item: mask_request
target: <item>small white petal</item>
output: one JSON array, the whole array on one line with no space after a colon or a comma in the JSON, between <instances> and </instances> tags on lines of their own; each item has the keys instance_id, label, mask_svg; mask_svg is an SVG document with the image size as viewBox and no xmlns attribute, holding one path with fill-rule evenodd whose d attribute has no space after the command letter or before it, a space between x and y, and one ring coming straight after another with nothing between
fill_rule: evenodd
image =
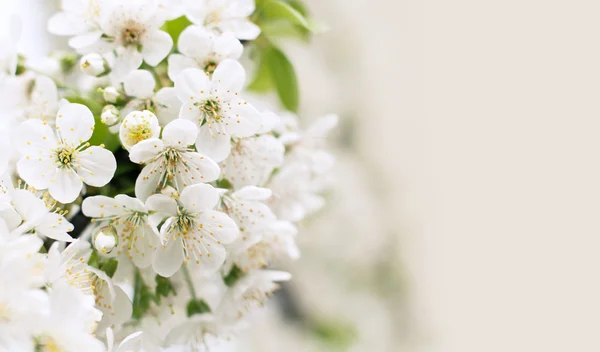
<instances>
[{"instance_id":1,"label":"small white petal","mask_svg":"<svg viewBox=\"0 0 600 352\"><path fill-rule=\"evenodd\" d=\"M58 169L55 175L54 180L50 185L49 192L52 197L63 204L67 204L73 202L79 195L82 189L82 182L79 177L74 171L65 169Z\"/></svg>"},{"instance_id":2,"label":"small white petal","mask_svg":"<svg viewBox=\"0 0 600 352\"><path fill-rule=\"evenodd\" d=\"M208 97L210 92L211 82L205 72L195 68L190 68L182 71L174 80L174 85L177 92L177 95L182 103L192 102L200 102L204 100Z\"/></svg>"},{"instance_id":3,"label":"small white petal","mask_svg":"<svg viewBox=\"0 0 600 352\"><path fill-rule=\"evenodd\" d=\"M204 225L202 230L210 232L210 236L226 244L233 242L239 233L238 227L232 219L224 213L216 211L210 210L204 212L198 216L197 221Z\"/></svg>"},{"instance_id":4,"label":"small white petal","mask_svg":"<svg viewBox=\"0 0 600 352\"><path fill-rule=\"evenodd\" d=\"M210 185L203 183L192 185L183 189L179 198L184 208L192 212L202 212L210 209L214 209L219 199L219 195L215 188Z\"/></svg>"},{"instance_id":5,"label":"small white petal","mask_svg":"<svg viewBox=\"0 0 600 352\"><path fill-rule=\"evenodd\" d=\"M241 189L233 193L234 196L240 199L249 200L256 200L260 201L262 200L266 200L270 198L272 194L271 190L267 188L262 188L254 186L246 186Z\"/></svg>"},{"instance_id":6,"label":"small white petal","mask_svg":"<svg viewBox=\"0 0 600 352\"><path fill-rule=\"evenodd\" d=\"M112 152L106 149L96 146L92 146L82 151L78 156L78 161L80 163L76 166L76 170L86 184L96 187L101 187L107 184L113 177L117 167L115 158Z\"/></svg>"},{"instance_id":7,"label":"small white petal","mask_svg":"<svg viewBox=\"0 0 600 352\"><path fill-rule=\"evenodd\" d=\"M195 144L198 151L203 154L218 162L225 160L230 153L231 147L230 137L228 134L220 133L211 130L208 125L205 125L201 127Z\"/></svg>"},{"instance_id":8,"label":"small white petal","mask_svg":"<svg viewBox=\"0 0 600 352\"><path fill-rule=\"evenodd\" d=\"M148 36L142 41L142 54L146 62L151 66L155 66L159 64L169 53L173 45L172 37L164 31L156 30L148 34Z\"/></svg>"},{"instance_id":9,"label":"small white petal","mask_svg":"<svg viewBox=\"0 0 600 352\"><path fill-rule=\"evenodd\" d=\"M168 59L168 75L170 79L174 81L179 74L186 69L191 68L201 68L197 65L196 61L183 55L179 54L171 54Z\"/></svg>"},{"instance_id":10,"label":"small white petal","mask_svg":"<svg viewBox=\"0 0 600 352\"><path fill-rule=\"evenodd\" d=\"M163 151L164 147L164 142L161 140L156 138L152 138L140 142L135 145L131 148L129 157L132 162L140 164L143 163L147 163L153 159L157 155Z\"/></svg>"},{"instance_id":11,"label":"small white petal","mask_svg":"<svg viewBox=\"0 0 600 352\"><path fill-rule=\"evenodd\" d=\"M181 239L170 239L166 248L160 245L157 249L153 262L153 268L156 273L164 277L171 277L174 273L178 271L182 264L184 259L184 254Z\"/></svg>"},{"instance_id":12,"label":"small white petal","mask_svg":"<svg viewBox=\"0 0 600 352\"><path fill-rule=\"evenodd\" d=\"M177 147L186 147L195 143L197 136L197 129L196 125L188 120L184 119L175 119L163 128L162 138L166 143L166 145Z\"/></svg>"},{"instance_id":13,"label":"small white petal","mask_svg":"<svg viewBox=\"0 0 600 352\"><path fill-rule=\"evenodd\" d=\"M56 213L47 213L44 217L40 223L40 225L36 226L36 232L49 238L61 241L70 242L74 240L71 236L66 233L74 229L73 225L69 222L63 216Z\"/></svg>"},{"instance_id":14,"label":"small white petal","mask_svg":"<svg viewBox=\"0 0 600 352\"><path fill-rule=\"evenodd\" d=\"M176 90L172 87L164 87L159 90L155 95L153 101L155 107L155 111L160 124L164 126L170 122L178 117L180 109L182 105L177 96Z\"/></svg>"},{"instance_id":15,"label":"small white petal","mask_svg":"<svg viewBox=\"0 0 600 352\"><path fill-rule=\"evenodd\" d=\"M96 218L117 216L123 213L124 211L123 207L114 199L109 197L103 196L94 196L85 198L82 204L82 213L88 217Z\"/></svg>"},{"instance_id":16,"label":"small white petal","mask_svg":"<svg viewBox=\"0 0 600 352\"><path fill-rule=\"evenodd\" d=\"M214 94L226 100L232 99L235 95L237 93L241 92L246 78L245 71L239 62L230 59L226 59L219 63L213 74L211 82Z\"/></svg>"},{"instance_id":17,"label":"small white petal","mask_svg":"<svg viewBox=\"0 0 600 352\"><path fill-rule=\"evenodd\" d=\"M146 70L135 70L126 76L123 82L125 91L127 95L139 98L145 99L150 98L153 94L156 83L152 73Z\"/></svg>"},{"instance_id":18,"label":"small white petal","mask_svg":"<svg viewBox=\"0 0 600 352\"><path fill-rule=\"evenodd\" d=\"M62 106L58 111L56 121L56 129L63 141L71 145L76 146L89 140L92 135L95 123L93 115L89 108L81 104L71 103Z\"/></svg>"}]
</instances>

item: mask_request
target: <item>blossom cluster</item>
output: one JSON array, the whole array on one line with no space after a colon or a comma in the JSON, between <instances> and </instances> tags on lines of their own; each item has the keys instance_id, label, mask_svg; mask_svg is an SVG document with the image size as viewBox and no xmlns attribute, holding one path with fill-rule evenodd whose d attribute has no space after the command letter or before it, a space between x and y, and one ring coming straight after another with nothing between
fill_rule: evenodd
<instances>
[{"instance_id":1,"label":"blossom cluster","mask_svg":"<svg viewBox=\"0 0 600 352\"><path fill-rule=\"evenodd\" d=\"M191 351L207 349L233 337L249 322L248 314L261 306L282 281L290 280L290 273L273 269L283 260L300 257L295 241L298 223L324 205L327 175L333 164L333 157L326 149L325 138L337 123L337 117L329 114L302 130L298 117L244 91L247 71L240 62L246 46L258 37L262 30L250 19L256 8L253 0L62 0L62 7L48 22L49 33L66 37L72 51L47 59L52 64L34 65L17 53L15 41L4 46L0 58L0 302L0 351ZM176 37L166 28L175 21L186 24Z\"/></svg>"}]
</instances>

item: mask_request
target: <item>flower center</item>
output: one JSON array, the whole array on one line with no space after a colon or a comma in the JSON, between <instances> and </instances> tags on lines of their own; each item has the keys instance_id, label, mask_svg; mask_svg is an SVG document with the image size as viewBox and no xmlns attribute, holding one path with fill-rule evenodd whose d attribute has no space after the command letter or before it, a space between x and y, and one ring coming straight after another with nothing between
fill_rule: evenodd
<instances>
[{"instance_id":1,"label":"flower center","mask_svg":"<svg viewBox=\"0 0 600 352\"><path fill-rule=\"evenodd\" d=\"M205 101L200 103L195 103L198 107L204 114L207 118L211 118L212 122L220 122L221 118L220 114L220 105L218 101L213 99L209 99Z\"/></svg>"},{"instance_id":2,"label":"flower center","mask_svg":"<svg viewBox=\"0 0 600 352\"><path fill-rule=\"evenodd\" d=\"M204 65L204 71L209 74L212 74L215 70L217 66L217 63L213 60L208 60Z\"/></svg>"},{"instance_id":3,"label":"flower center","mask_svg":"<svg viewBox=\"0 0 600 352\"><path fill-rule=\"evenodd\" d=\"M143 140L148 139L152 137L152 130L149 121L145 123L138 124L129 128L128 134L128 138L130 141L130 145L134 145Z\"/></svg>"},{"instance_id":4,"label":"flower center","mask_svg":"<svg viewBox=\"0 0 600 352\"><path fill-rule=\"evenodd\" d=\"M190 230L194 227L194 217L189 214L184 212L180 212L177 217L176 221L173 223L173 227L177 232L177 234L181 234L184 235L188 234Z\"/></svg>"},{"instance_id":5,"label":"flower center","mask_svg":"<svg viewBox=\"0 0 600 352\"><path fill-rule=\"evenodd\" d=\"M145 31L144 27L138 23L133 21L129 21L121 33L121 42L126 46L139 46L141 43L141 38Z\"/></svg>"},{"instance_id":6,"label":"flower center","mask_svg":"<svg viewBox=\"0 0 600 352\"><path fill-rule=\"evenodd\" d=\"M37 342L35 347L35 351L46 352L60 352L64 351L63 349L59 347L54 339L48 336L44 336Z\"/></svg>"},{"instance_id":7,"label":"flower center","mask_svg":"<svg viewBox=\"0 0 600 352\"><path fill-rule=\"evenodd\" d=\"M75 159L77 152L75 148L59 148L55 151L56 155L56 165L60 168L68 168L72 167L72 165Z\"/></svg>"}]
</instances>

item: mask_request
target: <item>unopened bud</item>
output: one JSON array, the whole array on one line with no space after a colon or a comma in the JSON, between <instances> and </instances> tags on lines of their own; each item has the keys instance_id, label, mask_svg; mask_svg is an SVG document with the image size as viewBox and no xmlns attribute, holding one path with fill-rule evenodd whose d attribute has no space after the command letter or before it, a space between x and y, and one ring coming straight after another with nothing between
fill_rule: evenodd
<instances>
[{"instance_id":1,"label":"unopened bud","mask_svg":"<svg viewBox=\"0 0 600 352\"><path fill-rule=\"evenodd\" d=\"M117 244L117 234L115 229L111 226L107 226L100 229L96 234L94 238L94 245L96 249L102 253L106 254L111 252Z\"/></svg>"},{"instance_id":2,"label":"unopened bud","mask_svg":"<svg viewBox=\"0 0 600 352\"><path fill-rule=\"evenodd\" d=\"M117 99L119 98L120 94L115 87L111 86L110 86L103 89L103 96L106 101L112 103L116 103Z\"/></svg>"},{"instance_id":3,"label":"unopened bud","mask_svg":"<svg viewBox=\"0 0 600 352\"><path fill-rule=\"evenodd\" d=\"M96 53L91 53L82 57L80 63L80 67L83 72L88 75L93 76L98 76L106 72L108 66L104 58L100 54Z\"/></svg>"},{"instance_id":4,"label":"unopened bud","mask_svg":"<svg viewBox=\"0 0 600 352\"><path fill-rule=\"evenodd\" d=\"M101 114L101 122L109 126L111 126L115 124L119 121L120 117L120 113L118 109L113 105L108 105L104 106L104 107Z\"/></svg>"}]
</instances>

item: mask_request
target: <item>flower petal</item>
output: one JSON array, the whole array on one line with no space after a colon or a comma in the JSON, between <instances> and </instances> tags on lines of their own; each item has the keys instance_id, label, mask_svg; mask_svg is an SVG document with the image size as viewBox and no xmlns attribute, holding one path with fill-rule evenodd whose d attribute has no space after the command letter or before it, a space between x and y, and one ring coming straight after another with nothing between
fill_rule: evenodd
<instances>
[{"instance_id":1,"label":"flower petal","mask_svg":"<svg viewBox=\"0 0 600 352\"><path fill-rule=\"evenodd\" d=\"M155 138L150 138L142 141L136 144L131 148L129 157L132 162L140 164L149 162L164 149L164 143L162 140Z\"/></svg>"},{"instance_id":2,"label":"flower petal","mask_svg":"<svg viewBox=\"0 0 600 352\"><path fill-rule=\"evenodd\" d=\"M67 169L58 169L54 177L53 183L52 180L48 191L52 197L61 203L66 204L73 202L79 195L82 189L82 182L78 175L73 170Z\"/></svg>"},{"instance_id":3,"label":"flower petal","mask_svg":"<svg viewBox=\"0 0 600 352\"><path fill-rule=\"evenodd\" d=\"M237 191L232 194L237 198L245 200L255 200L259 201L266 200L270 198L272 194L271 190L267 188L262 188L254 186L246 186L241 189Z\"/></svg>"},{"instance_id":4,"label":"flower petal","mask_svg":"<svg viewBox=\"0 0 600 352\"><path fill-rule=\"evenodd\" d=\"M122 194L120 194L115 196L115 198L114 198L119 205L120 206L126 209L143 213L147 213L147 210L143 202L142 203L139 199Z\"/></svg>"},{"instance_id":5,"label":"flower petal","mask_svg":"<svg viewBox=\"0 0 600 352\"><path fill-rule=\"evenodd\" d=\"M55 14L49 19L47 27L48 31L53 34L63 36L69 36L77 34L82 32L86 30L86 24L84 18L77 16L72 13L63 11Z\"/></svg>"},{"instance_id":6,"label":"flower petal","mask_svg":"<svg viewBox=\"0 0 600 352\"><path fill-rule=\"evenodd\" d=\"M79 145L89 140L92 135L95 123L93 115L89 108L85 105L73 103L63 105L58 111L56 122L56 129L62 140L62 141L74 146Z\"/></svg>"},{"instance_id":7,"label":"flower petal","mask_svg":"<svg viewBox=\"0 0 600 352\"><path fill-rule=\"evenodd\" d=\"M190 271L204 275L210 275L216 272L221 267L225 260L226 254L225 248L216 239L211 236L204 236L204 238L200 240L201 245L196 245L195 251L191 252L186 259L186 264L190 266Z\"/></svg>"},{"instance_id":8,"label":"flower petal","mask_svg":"<svg viewBox=\"0 0 600 352\"><path fill-rule=\"evenodd\" d=\"M127 75L123 82L126 95L144 99L150 98L153 94L156 83L152 73L146 70L135 70Z\"/></svg>"},{"instance_id":9,"label":"flower petal","mask_svg":"<svg viewBox=\"0 0 600 352\"><path fill-rule=\"evenodd\" d=\"M205 125L200 128L196 144L197 151L207 156L217 162L219 162L227 158L230 153L231 147L230 137L228 134L213 132L208 125Z\"/></svg>"},{"instance_id":10,"label":"flower petal","mask_svg":"<svg viewBox=\"0 0 600 352\"><path fill-rule=\"evenodd\" d=\"M248 137L256 133L261 126L262 118L261 114L252 106L246 102L240 99L236 99L231 104L231 109L227 116L230 119L227 131L233 135L241 138Z\"/></svg>"},{"instance_id":11,"label":"flower petal","mask_svg":"<svg viewBox=\"0 0 600 352\"><path fill-rule=\"evenodd\" d=\"M184 119L175 119L163 128L162 138L166 143L168 145L176 147L186 147L195 143L197 136L197 129L196 125L192 122L188 120Z\"/></svg>"},{"instance_id":12,"label":"flower petal","mask_svg":"<svg viewBox=\"0 0 600 352\"><path fill-rule=\"evenodd\" d=\"M111 217L121 215L124 211L123 207L114 199L109 197L103 196L94 196L85 198L82 204L82 213L88 217L98 218Z\"/></svg>"},{"instance_id":13,"label":"flower petal","mask_svg":"<svg viewBox=\"0 0 600 352\"><path fill-rule=\"evenodd\" d=\"M148 197L157 191L160 186L159 184L164 174L161 170L165 170L165 167L163 159L151 163L144 167L136 180L135 189L135 193L136 197L142 201L146 201Z\"/></svg>"},{"instance_id":14,"label":"flower petal","mask_svg":"<svg viewBox=\"0 0 600 352\"><path fill-rule=\"evenodd\" d=\"M186 210L193 212L202 212L210 209L214 209L219 199L219 195L216 189L210 185L203 183L196 184L186 187L181 193L179 200Z\"/></svg>"},{"instance_id":15,"label":"flower petal","mask_svg":"<svg viewBox=\"0 0 600 352\"><path fill-rule=\"evenodd\" d=\"M245 70L239 62L231 59L226 59L219 63L213 74L211 82L213 94L220 97L222 99L229 100L242 90L246 77Z\"/></svg>"},{"instance_id":16,"label":"flower petal","mask_svg":"<svg viewBox=\"0 0 600 352\"><path fill-rule=\"evenodd\" d=\"M174 80L174 85L177 92L177 95L182 103L192 102L200 102L206 99L210 92L211 82L206 73L196 68L189 68L182 71Z\"/></svg>"},{"instance_id":17,"label":"flower petal","mask_svg":"<svg viewBox=\"0 0 600 352\"><path fill-rule=\"evenodd\" d=\"M191 25L182 31L178 41L178 48L181 53L187 57L195 59L197 61L207 59L212 48L213 34L203 27Z\"/></svg>"},{"instance_id":18,"label":"flower petal","mask_svg":"<svg viewBox=\"0 0 600 352\"><path fill-rule=\"evenodd\" d=\"M22 153L33 153L32 157L42 153L46 154L49 151L57 147L57 141L51 127L44 123L38 119L30 120L24 122L18 127L17 132L13 134L14 139L13 140L18 150Z\"/></svg>"},{"instance_id":19,"label":"flower petal","mask_svg":"<svg viewBox=\"0 0 600 352\"><path fill-rule=\"evenodd\" d=\"M198 216L197 221L201 224L203 224L202 230L209 234L209 236L225 244L233 242L237 237L239 233L238 227L230 217L224 213L217 211L210 210L204 212Z\"/></svg>"},{"instance_id":20,"label":"flower petal","mask_svg":"<svg viewBox=\"0 0 600 352\"><path fill-rule=\"evenodd\" d=\"M209 158L194 152L188 152L181 155L182 162L177 166L178 170L177 174L175 176L175 184L180 191L187 186L201 182L210 182L216 180L219 176L220 170L217 164Z\"/></svg>"},{"instance_id":21,"label":"flower petal","mask_svg":"<svg viewBox=\"0 0 600 352\"><path fill-rule=\"evenodd\" d=\"M155 66L159 64L169 53L173 45L173 41L171 37L167 32L156 30L149 33L147 37L143 39L142 46L142 54L144 58L145 62L151 66Z\"/></svg>"},{"instance_id":22,"label":"flower petal","mask_svg":"<svg viewBox=\"0 0 600 352\"><path fill-rule=\"evenodd\" d=\"M191 68L199 68L195 60L192 59L180 54L171 54L168 59L168 75L170 79L174 81L179 74L186 69Z\"/></svg>"},{"instance_id":23,"label":"flower petal","mask_svg":"<svg viewBox=\"0 0 600 352\"><path fill-rule=\"evenodd\" d=\"M143 61L143 57L141 53L134 47L129 48L118 48L116 51L116 55L111 74L112 79L118 82L120 82L131 72L139 68Z\"/></svg>"},{"instance_id":24,"label":"flower petal","mask_svg":"<svg viewBox=\"0 0 600 352\"><path fill-rule=\"evenodd\" d=\"M63 216L56 213L47 213L42 220L38 226L36 226L36 232L49 238L54 239L59 241L72 242L74 239L70 235L66 234L74 229L73 225L69 222Z\"/></svg>"},{"instance_id":25,"label":"flower petal","mask_svg":"<svg viewBox=\"0 0 600 352\"><path fill-rule=\"evenodd\" d=\"M204 119L203 113L200 110L193 102L187 102L182 105L179 111L179 117L193 122L199 127L200 127Z\"/></svg>"},{"instance_id":26,"label":"flower petal","mask_svg":"<svg viewBox=\"0 0 600 352\"><path fill-rule=\"evenodd\" d=\"M76 168L78 175L82 177L84 182L90 186L101 187L107 184L112 178L116 170L116 161L112 152L104 148L97 146L92 146L81 152L78 156L78 164Z\"/></svg>"},{"instance_id":27,"label":"flower petal","mask_svg":"<svg viewBox=\"0 0 600 352\"><path fill-rule=\"evenodd\" d=\"M43 217L49 212L43 201L30 192L25 190L17 189L12 194L12 203L14 208L22 218L23 221L32 223L36 223L40 222Z\"/></svg>"},{"instance_id":28,"label":"flower petal","mask_svg":"<svg viewBox=\"0 0 600 352\"><path fill-rule=\"evenodd\" d=\"M177 118L182 104L181 103L178 98L175 88L171 87L164 87L158 91L155 95L153 99L154 106L156 115L161 125L165 125Z\"/></svg>"},{"instance_id":29,"label":"flower petal","mask_svg":"<svg viewBox=\"0 0 600 352\"><path fill-rule=\"evenodd\" d=\"M156 273L164 277L171 277L174 273L178 271L182 264L184 259L184 254L181 239L171 239L166 246L160 246L158 247L153 260L153 268Z\"/></svg>"},{"instance_id":30,"label":"flower petal","mask_svg":"<svg viewBox=\"0 0 600 352\"><path fill-rule=\"evenodd\" d=\"M49 158L45 155L38 157L28 155L24 155L17 163L17 170L21 178L31 186L39 190L46 189L50 186L51 182L55 175L57 169L54 161Z\"/></svg>"}]
</instances>

